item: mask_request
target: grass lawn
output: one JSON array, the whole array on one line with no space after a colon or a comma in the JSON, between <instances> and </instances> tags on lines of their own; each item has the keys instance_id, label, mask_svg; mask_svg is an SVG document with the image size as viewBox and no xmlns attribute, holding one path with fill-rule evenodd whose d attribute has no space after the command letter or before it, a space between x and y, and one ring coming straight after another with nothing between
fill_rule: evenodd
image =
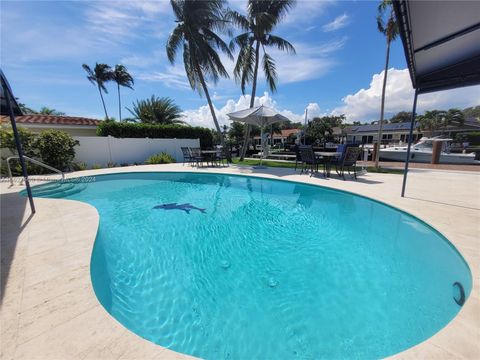
<instances>
[{"instance_id":1,"label":"grass lawn","mask_svg":"<svg viewBox=\"0 0 480 360\"><path fill-rule=\"evenodd\" d=\"M295 163L286 162L282 162L270 160L265 160L261 163L265 166L270 167L291 168L295 168ZM399 169L391 169L383 168L367 167L367 172L376 173L403 174L403 170ZM240 162L238 157L232 159L234 164L238 165L251 166L255 166L260 165L260 160L254 159L256 160L248 159Z\"/></svg>"}]
</instances>

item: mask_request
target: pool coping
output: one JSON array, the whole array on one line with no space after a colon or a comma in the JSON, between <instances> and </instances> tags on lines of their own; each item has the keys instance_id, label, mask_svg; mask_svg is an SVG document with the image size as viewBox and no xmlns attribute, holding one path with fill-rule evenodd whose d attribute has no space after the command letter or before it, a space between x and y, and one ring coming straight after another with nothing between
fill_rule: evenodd
<instances>
[{"instance_id":1,"label":"pool coping","mask_svg":"<svg viewBox=\"0 0 480 360\"><path fill-rule=\"evenodd\" d=\"M348 189L350 182L336 181L325 181L324 179L295 174L291 171L276 171L272 169L267 173L253 173L250 167L238 167L198 169L177 165L159 165L141 166L84 171L68 174L67 178L118 173L153 172L188 172L212 174L217 173L274 179L320 186L329 189L344 191L390 206L417 218L442 235L462 256L472 272L472 292L460 312L450 323L429 339L392 357L394 358L429 357L449 357L472 358L480 356L480 349L478 345L480 337L479 306L480 308L478 260L478 251L474 248L467 251L457 239L457 231L450 227L438 226L439 221L431 214L420 214L421 208L411 199L400 198L396 199L382 197L372 193L368 187L360 192L356 189ZM101 353L103 358L119 358L123 357L134 358L180 358L189 357L164 348L141 338L127 330L108 314L98 302L89 281L86 287L82 287L83 295L94 298L90 312L94 311L100 322L96 325L118 334L114 342L117 348L110 346L103 346L103 342L91 346L75 356L77 358L93 358ZM88 266L98 224L98 214L95 208L85 203L72 200L34 198L40 210L52 208L63 214L80 211L86 214L85 219L79 222L78 226L83 229L90 229L81 241L87 245L76 255L86 257ZM49 348L45 345L51 340L55 329L65 325L63 324L52 329L48 328L39 335L19 344L18 339L23 328L17 325L13 350L11 358L41 358L47 355L54 356L58 349L66 351L61 344ZM373 178L387 178L400 175L382 174L368 174ZM441 205L428 204L433 210L442 211ZM4 300L2 304L2 319L7 308ZM77 324L78 330L84 331L85 324ZM45 348L46 352L38 351L39 346ZM3 349L2 354L9 355ZM48 320L41 320L47 325ZM2 329L2 344L4 343ZM475 211L476 217L480 213ZM118 339L122 339L121 346Z\"/></svg>"}]
</instances>

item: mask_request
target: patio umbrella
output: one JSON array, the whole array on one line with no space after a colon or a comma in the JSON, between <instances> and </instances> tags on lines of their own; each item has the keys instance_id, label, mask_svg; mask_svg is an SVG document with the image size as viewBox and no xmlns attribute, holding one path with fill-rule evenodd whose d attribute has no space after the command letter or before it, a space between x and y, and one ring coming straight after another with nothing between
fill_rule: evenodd
<instances>
[{"instance_id":1,"label":"patio umbrella","mask_svg":"<svg viewBox=\"0 0 480 360\"><path fill-rule=\"evenodd\" d=\"M264 146L263 133L264 127L265 127L278 122L289 121L289 119L270 108L261 105L261 106L251 108L234 112L227 115L231 121L237 121L259 126L261 130L262 151L260 165L262 164L263 158L265 151Z\"/></svg>"}]
</instances>

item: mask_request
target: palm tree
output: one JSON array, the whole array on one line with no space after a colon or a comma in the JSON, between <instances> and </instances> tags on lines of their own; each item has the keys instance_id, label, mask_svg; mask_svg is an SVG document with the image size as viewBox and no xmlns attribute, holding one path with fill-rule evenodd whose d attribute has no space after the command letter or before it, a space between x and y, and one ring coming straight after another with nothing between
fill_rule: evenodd
<instances>
[{"instance_id":1,"label":"palm tree","mask_svg":"<svg viewBox=\"0 0 480 360\"><path fill-rule=\"evenodd\" d=\"M258 70L260 62L260 50L263 49L263 57L262 61L264 73L269 87L272 92L276 91L277 76L274 59L266 52L266 47L275 47L280 50L295 54L295 50L292 44L280 37L271 34L276 25L280 22L283 17L295 4L296 0L249 0L248 3L246 16L240 14L234 11L229 11L229 16L235 24L241 28L244 32L232 39L230 46L232 50L237 46L239 47L239 52L234 71L234 76L240 83L243 95L245 92L245 88L248 83L252 83L252 90L250 104L250 109L254 106L257 84ZM248 144L251 128L248 124L245 129L244 143L241 154L240 161L244 159Z\"/></svg>"},{"instance_id":2,"label":"palm tree","mask_svg":"<svg viewBox=\"0 0 480 360\"><path fill-rule=\"evenodd\" d=\"M429 132L432 137L439 129L443 127L446 122L446 118L447 112L440 110L432 110L430 111L426 111L424 115L418 116L419 128L423 131Z\"/></svg>"},{"instance_id":3,"label":"palm tree","mask_svg":"<svg viewBox=\"0 0 480 360\"><path fill-rule=\"evenodd\" d=\"M389 61L390 45L393 40L395 40L399 33L392 4L392 0L382 0L378 6L377 25L378 29L386 38L387 45L386 54L386 59L382 91L381 106L381 111L378 135L378 146L380 146L382 136L384 115L385 95L387 78ZM376 151L375 167L378 167L380 151Z\"/></svg>"},{"instance_id":4,"label":"palm tree","mask_svg":"<svg viewBox=\"0 0 480 360\"><path fill-rule=\"evenodd\" d=\"M224 0L170 0L177 24L170 35L166 45L167 56L170 62L174 63L179 49L183 48L183 62L188 80L192 89L198 91L200 95L205 94L215 127L223 147L225 147L225 140L217 119L207 86L206 79L210 79L213 83L217 83L220 77L228 78L229 76L220 59L217 49L227 54L229 58L234 59L227 45L215 32L227 33L229 24L225 17Z\"/></svg>"},{"instance_id":5,"label":"palm tree","mask_svg":"<svg viewBox=\"0 0 480 360\"><path fill-rule=\"evenodd\" d=\"M38 113L44 115L65 115L65 113L63 112L57 111L57 110L46 107L42 107Z\"/></svg>"},{"instance_id":6,"label":"palm tree","mask_svg":"<svg viewBox=\"0 0 480 360\"><path fill-rule=\"evenodd\" d=\"M104 84L112 79L112 71L110 66L106 64L102 64L96 63L96 64L93 70L87 65L85 64L82 65L83 69L87 72L87 79L93 84L97 86L99 91L105 113L105 118L109 119L102 92L102 89L105 93L109 93L108 92Z\"/></svg>"},{"instance_id":7,"label":"palm tree","mask_svg":"<svg viewBox=\"0 0 480 360\"><path fill-rule=\"evenodd\" d=\"M158 124L184 124L184 122L180 120L182 116L182 111L180 107L175 104L173 100L167 97L158 98L152 95L150 99L142 100L137 100L137 102L133 104L133 110L126 108L132 114L134 119L143 123ZM129 119L130 122L133 119Z\"/></svg>"},{"instance_id":8,"label":"palm tree","mask_svg":"<svg viewBox=\"0 0 480 360\"><path fill-rule=\"evenodd\" d=\"M133 87L134 81L132 77L128 72L125 66L123 65L117 64L114 69L112 73L112 80L117 83L118 98L119 110L119 121L122 121L121 110L120 86L127 87L133 90Z\"/></svg>"},{"instance_id":9,"label":"palm tree","mask_svg":"<svg viewBox=\"0 0 480 360\"><path fill-rule=\"evenodd\" d=\"M453 108L446 111L440 110L436 110L426 111L425 114L418 117L419 125L420 129L429 132L432 137L436 132L449 126L459 127L463 125L465 121L465 117L462 111L458 109Z\"/></svg>"}]
</instances>

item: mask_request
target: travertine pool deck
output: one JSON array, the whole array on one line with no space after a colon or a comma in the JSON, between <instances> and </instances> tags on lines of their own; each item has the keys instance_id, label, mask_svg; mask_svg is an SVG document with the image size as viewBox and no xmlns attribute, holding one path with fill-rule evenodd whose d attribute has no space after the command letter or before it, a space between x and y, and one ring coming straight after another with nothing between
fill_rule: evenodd
<instances>
[{"instance_id":1,"label":"travertine pool deck","mask_svg":"<svg viewBox=\"0 0 480 360\"><path fill-rule=\"evenodd\" d=\"M90 257L97 230L99 219L96 209L84 203L66 200L35 198L37 213L31 217L27 199L18 195L23 186L9 187L9 183L1 183L1 359L179 359L187 357L144 340L123 327L104 310L95 297L90 280ZM364 174L357 181L299 175L290 169L254 169L246 167L210 168L197 169L179 164L129 167L86 171L69 174L68 177L97 175L106 173L140 171L181 171L237 173L310 183L349 191L383 201L421 218L441 232L456 246L470 266L473 278L473 289L469 298L456 318L442 330L426 341L394 357L398 358L447 359L455 358L480 359L480 174L471 172L412 170L409 174L407 197L400 198L402 176L394 174Z\"/></svg>"}]
</instances>

